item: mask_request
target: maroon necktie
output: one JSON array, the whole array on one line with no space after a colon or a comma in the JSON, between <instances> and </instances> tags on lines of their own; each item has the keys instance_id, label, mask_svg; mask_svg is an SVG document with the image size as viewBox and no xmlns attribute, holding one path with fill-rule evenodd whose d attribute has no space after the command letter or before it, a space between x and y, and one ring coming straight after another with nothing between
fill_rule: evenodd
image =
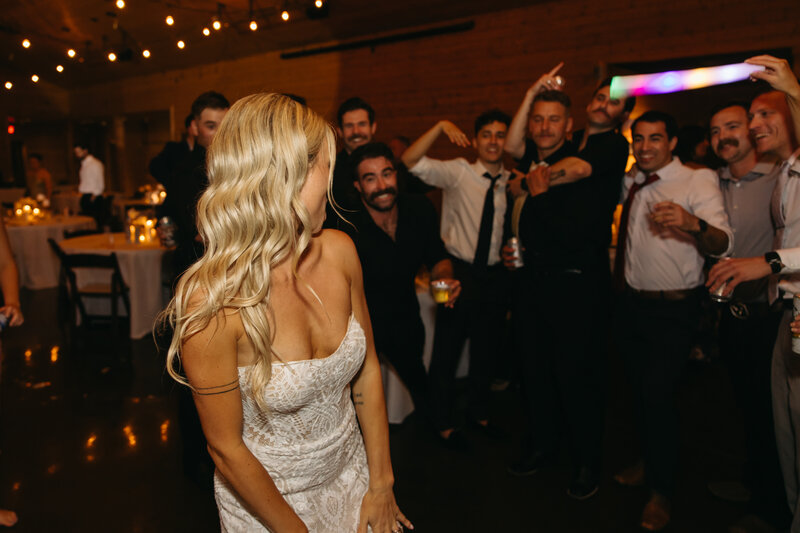
<instances>
[{"instance_id":1,"label":"maroon necktie","mask_svg":"<svg viewBox=\"0 0 800 533\"><path fill-rule=\"evenodd\" d=\"M658 174L652 174L647 177L643 183L634 183L631 187L627 198L624 204L620 219L614 269L614 275L613 284L615 291L620 292L625 288L625 277L624 273L628 223L630 215L630 211L634 197L639 190L659 179Z\"/></svg>"}]
</instances>

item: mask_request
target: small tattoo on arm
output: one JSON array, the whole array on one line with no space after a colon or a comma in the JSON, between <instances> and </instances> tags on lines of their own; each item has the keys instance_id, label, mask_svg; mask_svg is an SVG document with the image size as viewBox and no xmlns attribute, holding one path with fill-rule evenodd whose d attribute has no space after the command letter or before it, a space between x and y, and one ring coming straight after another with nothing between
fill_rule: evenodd
<instances>
[{"instance_id":1,"label":"small tattoo on arm","mask_svg":"<svg viewBox=\"0 0 800 533\"><path fill-rule=\"evenodd\" d=\"M209 387L194 387L193 392L199 395L215 395L230 392L239 388L238 378L230 382L222 385Z\"/></svg>"},{"instance_id":2,"label":"small tattoo on arm","mask_svg":"<svg viewBox=\"0 0 800 533\"><path fill-rule=\"evenodd\" d=\"M358 393L354 394L354 403L356 406L360 405L364 405L363 394L361 393Z\"/></svg>"}]
</instances>

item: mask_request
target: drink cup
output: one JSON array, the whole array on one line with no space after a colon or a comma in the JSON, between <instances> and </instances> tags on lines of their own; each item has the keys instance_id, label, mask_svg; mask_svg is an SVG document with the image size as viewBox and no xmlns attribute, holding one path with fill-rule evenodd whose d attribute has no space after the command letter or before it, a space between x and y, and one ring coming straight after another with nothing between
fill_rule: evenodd
<instances>
[{"instance_id":1,"label":"drink cup","mask_svg":"<svg viewBox=\"0 0 800 533\"><path fill-rule=\"evenodd\" d=\"M727 286L727 281L721 284L716 290L708 292L712 301L719 303L726 303L730 301L732 294L722 295ZM719 261L725 261L729 260L729 258L724 258Z\"/></svg>"},{"instance_id":2,"label":"drink cup","mask_svg":"<svg viewBox=\"0 0 800 533\"><path fill-rule=\"evenodd\" d=\"M434 280L430 282L431 290L434 301L438 304L446 303L450 298L450 294L451 288L448 282L444 280Z\"/></svg>"}]
</instances>

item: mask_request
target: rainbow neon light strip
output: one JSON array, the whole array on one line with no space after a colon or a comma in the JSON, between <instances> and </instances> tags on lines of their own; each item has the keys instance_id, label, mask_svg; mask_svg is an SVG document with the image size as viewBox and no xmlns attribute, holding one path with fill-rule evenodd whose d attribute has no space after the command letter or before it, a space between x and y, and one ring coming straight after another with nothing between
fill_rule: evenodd
<instances>
[{"instance_id":1,"label":"rainbow neon light strip","mask_svg":"<svg viewBox=\"0 0 800 533\"><path fill-rule=\"evenodd\" d=\"M763 66L741 63L677 71L669 71L651 74L624 76L613 76L610 87L610 97L615 98L652 94L662 94L695 89L716 85L731 83L747 79L753 71L764 70Z\"/></svg>"}]
</instances>

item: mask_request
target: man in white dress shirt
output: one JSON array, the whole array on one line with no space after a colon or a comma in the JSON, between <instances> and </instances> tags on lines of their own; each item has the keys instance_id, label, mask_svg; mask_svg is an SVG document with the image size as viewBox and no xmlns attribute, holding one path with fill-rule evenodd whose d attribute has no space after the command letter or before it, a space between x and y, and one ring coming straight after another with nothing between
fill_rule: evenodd
<instances>
[{"instance_id":1,"label":"man in white dress shirt","mask_svg":"<svg viewBox=\"0 0 800 533\"><path fill-rule=\"evenodd\" d=\"M451 449L465 449L468 444L453 417L453 385L457 366L465 340L470 338L469 393L469 418L476 428L491 437L500 437L500 431L489 423L488 409L492 364L498 352L500 335L503 329L506 306L506 273L500 257L506 209L506 185L510 174L502 165L503 150L510 117L497 109L481 114L475 121L475 135L471 140L449 120L440 121L404 152L402 159L408 170L424 182L443 190L441 235L453 264L455 279L461 280L462 292L453 308L438 306L432 359L429 371L431 386L432 417L444 444ZM462 158L444 161L429 158L424 155L443 133L455 144L465 148L471 146L477 151L477 159L473 164Z\"/></svg>"},{"instance_id":2,"label":"man in white dress shirt","mask_svg":"<svg viewBox=\"0 0 800 533\"><path fill-rule=\"evenodd\" d=\"M783 162L772 199L772 213L776 228L774 249L763 256L735 259L717 265L710 271L707 285L713 290L727 280L727 291L732 292L739 283L771 276L768 292L770 302L783 311L773 352L771 382L776 439L789 509L793 514L792 533L800 532L800 442L797 431L800 426L800 356L792 351L789 324L792 319L792 300L794 295L800 293L800 152L797 148L796 130L800 125L800 85L786 61L769 56L758 56L747 61L765 67L764 71L753 73L753 77L765 80L776 90L761 95L754 99L749 110L750 130L759 154L773 154Z\"/></svg>"},{"instance_id":3,"label":"man in white dress shirt","mask_svg":"<svg viewBox=\"0 0 800 533\"><path fill-rule=\"evenodd\" d=\"M708 169L692 170L671 155L677 143L677 124L669 114L650 110L639 117L632 125L633 145L636 165L623 181L623 205L614 277L619 296L615 330L619 350L625 361L632 387L644 460L640 466L631 468L616 476L618 482L629 485L646 483L651 492L649 500L642 513L641 526L649 530L662 530L669 522L678 448L678 418L674 404L676 385L691 349L691 334L699 313L699 299L704 280L703 267L704 255L722 256L728 253L733 240L716 174Z\"/></svg>"},{"instance_id":4,"label":"man in white dress shirt","mask_svg":"<svg viewBox=\"0 0 800 533\"><path fill-rule=\"evenodd\" d=\"M81 195L80 204L81 212L95 218L99 225L103 210L102 197L105 188L104 175L104 165L89 152L88 142L81 140L77 140L74 144L74 154L82 162L79 171L79 185L78 190Z\"/></svg>"}]
</instances>

